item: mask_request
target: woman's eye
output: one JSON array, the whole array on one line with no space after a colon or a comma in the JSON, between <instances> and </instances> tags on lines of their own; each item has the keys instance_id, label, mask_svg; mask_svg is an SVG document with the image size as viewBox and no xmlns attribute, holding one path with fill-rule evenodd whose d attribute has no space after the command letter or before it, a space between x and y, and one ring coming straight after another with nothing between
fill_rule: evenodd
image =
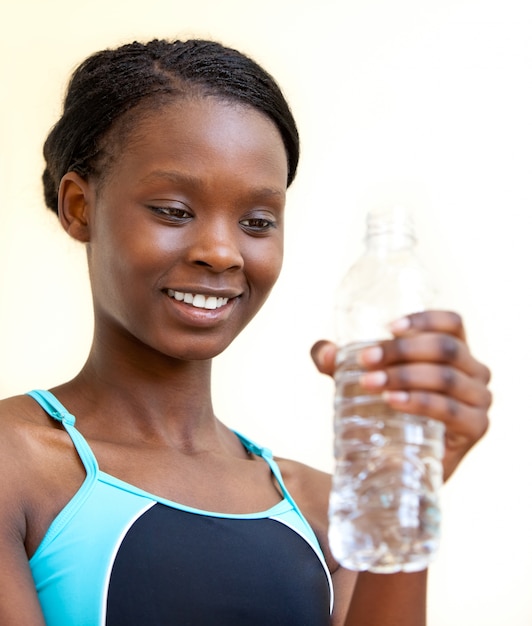
<instances>
[{"instance_id":1,"label":"woman's eye","mask_svg":"<svg viewBox=\"0 0 532 626\"><path fill-rule=\"evenodd\" d=\"M169 206L149 206L150 210L156 214L162 217L177 221L182 221L190 218L191 216L190 212L185 209L181 207Z\"/></svg>"},{"instance_id":2,"label":"woman's eye","mask_svg":"<svg viewBox=\"0 0 532 626\"><path fill-rule=\"evenodd\" d=\"M276 227L275 221L264 218L248 218L240 221L240 223L246 230L258 233L262 233Z\"/></svg>"}]
</instances>

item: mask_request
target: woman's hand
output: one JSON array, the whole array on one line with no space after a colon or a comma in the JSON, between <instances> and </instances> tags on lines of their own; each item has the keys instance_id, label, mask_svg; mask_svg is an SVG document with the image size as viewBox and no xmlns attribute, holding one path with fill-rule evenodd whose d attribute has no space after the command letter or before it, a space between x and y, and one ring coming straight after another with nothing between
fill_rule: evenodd
<instances>
[{"instance_id":1,"label":"woman's hand","mask_svg":"<svg viewBox=\"0 0 532 626\"><path fill-rule=\"evenodd\" d=\"M446 449L443 461L444 479L448 479L467 452L486 432L488 425L488 412L492 398L487 386L490 379L490 370L473 357L468 347L462 318L455 313L444 311L427 311L410 315L395 321L390 325L394 338L363 350L360 357L362 366L368 371L361 377L361 383L369 392L382 393L385 400L391 407L399 411L427 416L442 421L446 427ZM311 353L319 372L334 376L336 348L331 342L319 341L313 347Z\"/></svg>"}]
</instances>

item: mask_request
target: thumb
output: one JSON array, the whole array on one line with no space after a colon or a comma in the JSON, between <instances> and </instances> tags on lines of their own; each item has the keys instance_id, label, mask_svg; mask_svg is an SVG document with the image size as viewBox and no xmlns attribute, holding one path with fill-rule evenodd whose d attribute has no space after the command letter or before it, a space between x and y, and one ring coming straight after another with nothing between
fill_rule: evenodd
<instances>
[{"instance_id":1,"label":"thumb","mask_svg":"<svg viewBox=\"0 0 532 626\"><path fill-rule=\"evenodd\" d=\"M333 377L335 369L336 347L335 344L326 340L321 340L316 342L311 349L311 356L319 372Z\"/></svg>"}]
</instances>

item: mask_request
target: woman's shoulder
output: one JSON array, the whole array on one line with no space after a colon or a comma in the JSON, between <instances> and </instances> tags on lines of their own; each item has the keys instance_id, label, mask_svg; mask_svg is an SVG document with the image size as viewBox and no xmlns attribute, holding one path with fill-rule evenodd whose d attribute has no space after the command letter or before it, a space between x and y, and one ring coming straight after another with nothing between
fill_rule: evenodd
<instances>
[{"instance_id":1,"label":"woman's shoulder","mask_svg":"<svg viewBox=\"0 0 532 626\"><path fill-rule=\"evenodd\" d=\"M327 539L328 523L328 503L331 484L331 476L327 473L300 462L282 458L276 458L279 467L286 487L315 533L332 571L336 566L329 552Z\"/></svg>"},{"instance_id":2,"label":"woman's shoulder","mask_svg":"<svg viewBox=\"0 0 532 626\"><path fill-rule=\"evenodd\" d=\"M0 446L6 447L12 445L18 441L23 444L25 438L32 430L47 426L47 420L39 406L27 395L18 395L0 399Z\"/></svg>"},{"instance_id":3,"label":"woman's shoulder","mask_svg":"<svg viewBox=\"0 0 532 626\"><path fill-rule=\"evenodd\" d=\"M72 447L69 437L61 423L51 418L35 400L25 393L0 400L0 466L4 465L11 459L21 459L26 467L31 467L34 461L38 463L47 460L53 461L54 453L62 454L65 450L65 444L68 448Z\"/></svg>"},{"instance_id":4,"label":"woman's shoulder","mask_svg":"<svg viewBox=\"0 0 532 626\"><path fill-rule=\"evenodd\" d=\"M69 435L59 422L52 419L30 396L21 395L0 400L0 523L16 525L22 529L25 545L29 554L33 552L53 519L72 496L85 475Z\"/></svg>"},{"instance_id":5,"label":"woman's shoulder","mask_svg":"<svg viewBox=\"0 0 532 626\"><path fill-rule=\"evenodd\" d=\"M28 395L17 395L0 400L0 473L5 477L9 477L9 481L2 485L4 492L13 482L21 482L22 477L33 464L33 460L39 456L39 450L46 437L46 432L53 427L39 406Z\"/></svg>"},{"instance_id":6,"label":"woman's shoulder","mask_svg":"<svg viewBox=\"0 0 532 626\"><path fill-rule=\"evenodd\" d=\"M29 395L23 394L5 398L0 400L0 449L5 455L10 456L20 451L20 449L30 447L37 452L39 442L43 442L47 435L53 437L59 426L43 410Z\"/></svg>"},{"instance_id":7,"label":"woman's shoulder","mask_svg":"<svg viewBox=\"0 0 532 626\"><path fill-rule=\"evenodd\" d=\"M29 397L21 395L0 400L0 517L4 526L14 523L26 516L24 507L33 481L28 479L34 465L33 461L35 456L35 442L39 441L39 422L39 411Z\"/></svg>"},{"instance_id":8,"label":"woman's shoulder","mask_svg":"<svg viewBox=\"0 0 532 626\"><path fill-rule=\"evenodd\" d=\"M279 467L286 487L309 522L316 532L322 532L327 529L328 519L328 503L331 484L331 475L327 473L300 462L282 458L276 458Z\"/></svg>"},{"instance_id":9,"label":"woman's shoulder","mask_svg":"<svg viewBox=\"0 0 532 626\"><path fill-rule=\"evenodd\" d=\"M71 451L72 445L69 437L60 423L54 420L29 396L24 394L10 397L0 400L0 472L5 479L2 486L4 491L13 491L22 495L33 490L34 486L60 465L62 459L69 459L73 456Z\"/></svg>"},{"instance_id":10,"label":"woman's shoulder","mask_svg":"<svg viewBox=\"0 0 532 626\"><path fill-rule=\"evenodd\" d=\"M328 499L331 483L331 475L328 473L298 461L282 458L275 458L287 487L295 499L304 500L309 500L316 503Z\"/></svg>"}]
</instances>

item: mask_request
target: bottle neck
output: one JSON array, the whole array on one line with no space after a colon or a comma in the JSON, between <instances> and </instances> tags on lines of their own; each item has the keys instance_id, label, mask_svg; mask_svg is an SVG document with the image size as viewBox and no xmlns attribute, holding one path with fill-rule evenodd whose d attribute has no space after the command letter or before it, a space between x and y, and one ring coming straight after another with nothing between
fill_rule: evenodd
<instances>
[{"instance_id":1,"label":"bottle neck","mask_svg":"<svg viewBox=\"0 0 532 626\"><path fill-rule=\"evenodd\" d=\"M417 244L416 240L414 226L412 218L408 211L401 207L397 207L375 210L368 213L367 220L366 243L368 251L380 253L387 251L399 251L412 248Z\"/></svg>"},{"instance_id":2,"label":"bottle neck","mask_svg":"<svg viewBox=\"0 0 532 626\"><path fill-rule=\"evenodd\" d=\"M414 248L417 242L413 233L408 233L404 231L392 231L376 233L368 233L365 241L368 252L377 254L381 254L385 252L395 252Z\"/></svg>"}]
</instances>

